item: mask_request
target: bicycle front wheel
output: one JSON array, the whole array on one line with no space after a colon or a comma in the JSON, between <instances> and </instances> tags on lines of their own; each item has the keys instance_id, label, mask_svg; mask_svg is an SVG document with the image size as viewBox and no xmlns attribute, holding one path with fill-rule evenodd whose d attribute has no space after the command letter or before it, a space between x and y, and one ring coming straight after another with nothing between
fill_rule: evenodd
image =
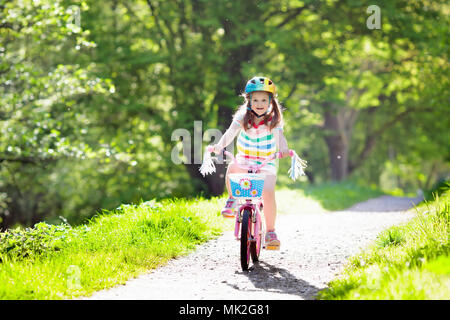
<instances>
[{"instance_id":1,"label":"bicycle front wheel","mask_svg":"<svg viewBox=\"0 0 450 320\"><path fill-rule=\"evenodd\" d=\"M244 209L242 219L241 227L240 248L240 254L241 266L243 271L247 271L249 266L250 259L251 253L250 255L251 239L251 226L252 226L250 218L251 214L249 209Z\"/></svg>"},{"instance_id":2,"label":"bicycle front wheel","mask_svg":"<svg viewBox=\"0 0 450 320\"><path fill-rule=\"evenodd\" d=\"M260 252L262 244L262 223L260 219L257 221L259 228L255 227L254 233L254 239L252 239L250 246L250 250L251 256L253 263L258 262L259 260ZM258 228L259 230L258 234L255 233Z\"/></svg>"}]
</instances>

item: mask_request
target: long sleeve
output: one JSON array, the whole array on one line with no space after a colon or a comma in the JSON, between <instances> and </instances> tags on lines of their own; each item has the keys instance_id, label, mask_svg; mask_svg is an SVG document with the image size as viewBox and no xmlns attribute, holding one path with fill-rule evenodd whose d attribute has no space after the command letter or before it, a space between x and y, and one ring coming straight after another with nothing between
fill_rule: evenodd
<instances>
[{"instance_id":1,"label":"long sleeve","mask_svg":"<svg viewBox=\"0 0 450 320\"><path fill-rule=\"evenodd\" d=\"M245 111L241 110L235 114L233 118L233 120L231 124L219 141L215 146L214 146L217 152L219 152L223 149L227 147L234 139L240 131L242 128L242 123L244 116Z\"/></svg>"},{"instance_id":2,"label":"long sleeve","mask_svg":"<svg viewBox=\"0 0 450 320\"><path fill-rule=\"evenodd\" d=\"M240 130L241 129L241 125L235 121L233 121L229 128L226 131L219 141L216 145L221 150L227 147L234 139Z\"/></svg>"},{"instance_id":3,"label":"long sleeve","mask_svg":"<svg viewBox=\"0 0 450 320\"><path fill-rule=\"evenodd\" d=\"M283 128L280 126L275 128L274 127L273 132L274 136L278 151L285 153L289 151L287 141L285 137L283 132Z\"/></svg>"}]
</instances>

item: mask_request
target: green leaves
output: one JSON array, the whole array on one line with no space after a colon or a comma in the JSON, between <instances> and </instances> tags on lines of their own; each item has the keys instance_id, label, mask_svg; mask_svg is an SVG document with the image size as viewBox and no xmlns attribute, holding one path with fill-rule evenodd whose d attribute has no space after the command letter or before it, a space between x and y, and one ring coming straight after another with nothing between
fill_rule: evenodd
<instances>
[{"instance_id":1,"label":"green leaves","mask_svg":"<svg viewBox=\"0 0 450 320\"><path fill-rule=\"evenodd\" d=\"M349 156L348 171L372 182L394 181L395 174L409 189L432 184L432 180L442 172L448 150L446 107L448 103L445 42L448 33L441 8L444 2L411 3L403 0L379 2L382 21L381 30L368 30L366 6L356 1L216 1L213 7L206 1L179 0L175 3L164 1L116 2L28 0L4 4L0 23L0 163L0 194L5 194L3 205L15 206L15 213L1 218L11 224L11 217L27 216L26 221L63 212L78 222L91 215L99 208L109 208L144 197L186 196L204 189L206 184L185 168L172 163L169 154L172 147L171 134L177 127L192 130L194 121L203 121L203 130L215 127L224 130L241 99L238 95L251 74L264 74L276 81L280 100L285 108L286 132L290 147L308 155L317 182L330 178L330 147L324 139L345 136ZM332 117L340 126L326 127ZM393 168L409 166L401 175Z\"/></svg>"},{"instance_id":2,"label":"green leaves","mask_svg":"<svg viewBox=\"0 0 450 320\"><path fill-rule=\"evenodd\" d=\"M57 2L45 1L37 2L25 1L20 3L9 2L4 9L5 14L4 19L11 28L2 31L5 35L5 41L1 53L3 61L10 66L6 72L0 74L0 82L5 83L0 88L1 121L0 158L10 161L20 160L22 156L35 163L64 156L79 156L80 142L76 128L85 124L80 102L91 94L108 95L113 87L107 79L101 79L94 76L95 64L89 64L84 68L77 64L67 64L79 49L79 44L90 44L83 38L85 34L77 26L77 36L73 39L69 28L63 23L70 18L69 12ZM67 49L65 53L61 54L61 49ZM60 63L63 59L65 63Z\"/></svg>"},{"instance_id":3,"label":"green leaves","mask_svg":"<svg viewBox=\"0 0 450 320\"><path fill-rule=\"evenodd\" d=\"M381 233L378 237L377 242L380 247L394 246L399 245L405 242L405 237L404 235L405 231L401 228L397 227L393 227Z\"/></svg>"},{"instance_id":4,"label":"green leaves","mask_svg":"<svg viewBox=\"0 0 450 320\"><path fill-rule=\"evenodd\" d=\"M37 224L32 228L27 228L23 229L19 228L13 229L0 234L0 258L7 259L20 260L26 258L36 258L59 250L66 243L71 241L74 236L81 236L78 230L73 231L70 226L64 224L58 225L50 225L42 222Z\"/></svg>"}]
</instances>

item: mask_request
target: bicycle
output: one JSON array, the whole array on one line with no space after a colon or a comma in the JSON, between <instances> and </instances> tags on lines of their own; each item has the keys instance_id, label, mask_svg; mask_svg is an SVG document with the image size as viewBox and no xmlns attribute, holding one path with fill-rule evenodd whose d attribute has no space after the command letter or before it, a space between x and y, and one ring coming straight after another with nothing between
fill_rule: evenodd
<instances>
[{"instance_id":1,"label":"bicycle","mask_svg":"<svg viewBox=\"0 0 450 320\"><path fill-rule=\"evenodd\" d=\"M264 186L265 174L258 171L269 161L282 157L281 152L277 152L259 164L254 166L250 166L247 173L229 173L229 177L232 196L238 200L238 204L235 214L236 218L234 234L235 238L240 241L240 259L242 270L247 272L251 258L254 263L259 261L261 246L265 249L275 249L266 246L264 243L265 235L265 225L262 213L263 206L262 201L262 193ZM289 154L293 159L292 165L289 172L294 181L299 174L304 173L302 169L306 166L306 162L300 159L296 154L294 150L289 150ZM204 162L200 170L202 174L215 172L215 168L210 155L213 150L212 146L208 146L205 153ZM230 157L232 163L236 161L232 153L224 150L224 154ZM302 171L296 173L291 171L300 169Z\"/></svg>"}]
</instances>

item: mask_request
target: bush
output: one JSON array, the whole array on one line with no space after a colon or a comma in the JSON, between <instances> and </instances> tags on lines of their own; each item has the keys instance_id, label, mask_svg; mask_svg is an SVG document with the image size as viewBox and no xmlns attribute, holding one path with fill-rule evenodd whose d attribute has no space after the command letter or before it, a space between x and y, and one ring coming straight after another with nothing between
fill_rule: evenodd
<instances>
[{"instance_id":1,"label":"bush","mask_svg":"<svg viewBox=\"0 0 450 320\"><path fill-rule=\"evenodd\" d=\"M425 200L430 201L434 200L437 196L438 197L450 189L450 181L443 180L439 180L431 189L431 190L425 192L424 194Z\"/></svg>"},{"instance_id":2,"label":"bush","mask_svg":"<svg viewBox=\"0 0 450 320\"><path fill-rule=\"evenodd\" d=\"M64 243L71 242L74 236L79 236L81 232L85 231L87 227L86 228L72 229L68 224L53 225L43 222L35 224L33 228L17 228L0 233L0 263L7 259L22 260L20 259L42 256L60 250L64 245Z\"/></svg>"}]
</instances>

